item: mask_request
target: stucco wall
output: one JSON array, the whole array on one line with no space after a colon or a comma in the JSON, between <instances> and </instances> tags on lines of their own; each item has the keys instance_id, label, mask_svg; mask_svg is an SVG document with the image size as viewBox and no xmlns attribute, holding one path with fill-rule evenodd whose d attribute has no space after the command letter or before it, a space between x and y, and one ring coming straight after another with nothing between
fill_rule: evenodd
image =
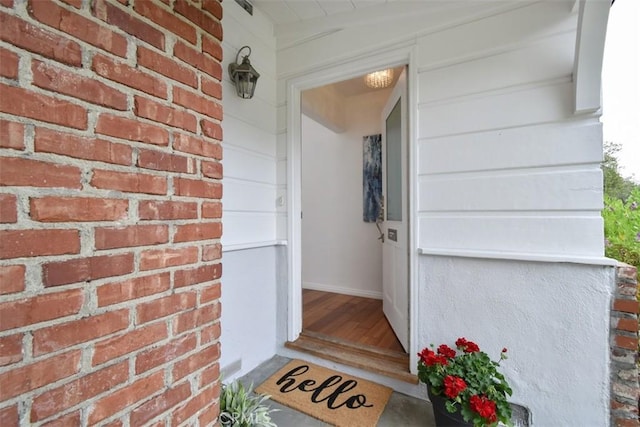
<instances>
[{"instance_id":1,"label":"stucco wall","mask_svg":"<svg viewBox=\"0 0 640 427\"><path fill-rule=\"evenodd\" d=\"M418 297L419 311L419 342L424 345L446 343L452 345L456 338L463 336L478 343L486 352L497 359L502 348L507 347L509 359L502 363L502 368L514 391L511 401L529 407L535 426L603 426L609 423L609 315L614 279L614 267L462 258L422 256L419 264L420 288Z\"/></svg>"}]
</instances>

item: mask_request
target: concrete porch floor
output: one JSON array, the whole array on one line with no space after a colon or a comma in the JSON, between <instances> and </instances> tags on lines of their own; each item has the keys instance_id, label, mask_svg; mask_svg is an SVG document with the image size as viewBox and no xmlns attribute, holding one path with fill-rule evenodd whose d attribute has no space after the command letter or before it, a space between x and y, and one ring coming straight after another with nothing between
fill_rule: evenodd
<instances>
[{"instance_id":1,"label":"concrete porch floor","mask_svg":"<svg viewBox=\"0 0 640 427\"><path fill-rule=\"evenodd\" d=\"M428 402L394 391L391 396L377 424L378 427L411 427L415 426L434 427L435 423L431 406ZM268 399L269 406L279 410L271 414L272 421L279 427L322 427L330 425L319 420ZM275 356L239 379L246 387L252 384L256 387L291 360L281 356Z\"/></svg>"}]
</instances>

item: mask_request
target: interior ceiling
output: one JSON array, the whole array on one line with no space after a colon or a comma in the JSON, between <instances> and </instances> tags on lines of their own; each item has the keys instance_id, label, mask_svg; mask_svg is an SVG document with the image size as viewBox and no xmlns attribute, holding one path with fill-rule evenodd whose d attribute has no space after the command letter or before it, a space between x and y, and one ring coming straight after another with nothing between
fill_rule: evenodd
<instances>
[{"instance_id":1,"label":"interior ceiling","mask_svg":"<svg viewBox=\"0 0 640 427\"><path fill-rule=\"evenodd\" d=\"M277 25L282 24L287 24L349 12L367 7L385 4L396 0L251 0L251 3L269 17L272 22Z\"/></svg>"},{"instance_id":2,"label":"interior ceiling","mask_svg":"<svg viewBox=\"0 0 640 427\"><path fill-rule=\"evenodd\" d=\"M337 92L343 96L347 97L357 95L376 90L368 87L364 82L364 75L358 77L343 81L331 84ZM394 70L393 82L392 82L391 86L393 86L397 80L401 72L403 67L395 67Z\"/></svg>"}]
</instances>

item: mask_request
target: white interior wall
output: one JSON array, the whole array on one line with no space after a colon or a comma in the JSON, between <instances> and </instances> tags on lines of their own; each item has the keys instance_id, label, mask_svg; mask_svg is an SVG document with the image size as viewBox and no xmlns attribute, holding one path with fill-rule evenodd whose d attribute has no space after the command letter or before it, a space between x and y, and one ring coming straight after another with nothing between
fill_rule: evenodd
<instances>
[{"instance_id":1,"label":"white interior wall","mask_svg":"<svg viewBox=\"0 0 640 427\"><path fill-rule=\"evenodd\" d=\"M608 320L613 268L603 266L602 205L601 161L602 137L598 114L574 115L573 63L578 12L573 1L537 2L473 2L427 14L433 2L426 2L410 16L383 22L356 22L326 35L295 42L295 34L288 34L278 41L279 152L286 154L287 80L344 66L352 60L413 45L417 54L411 58L416 74L416 132L412 139L417 148L416 170L418 231L411 251L428 254L419 257L418 295L414 302L418 347L463 336L476 340L495 355L504 346L511 346L511 358L505 368L514 388L514 400L532 409L533 425L608 425ZM287 184L284 172L278 174L280 187ZM277 166L286 171L286 157ZM542 259L553 262L531 262L525 260Z\"/></svg>"},{"instance_id":2,"label":"white interior wall","mask_svg":"<svg viewBox=\"0 0 640 427\"><path fill-rule=\"evenodd\" d=\"M306 116L302 117L302 286L307 288L380 299L382 294L381 271L382 246L377 239L379 234L374 223L363 222L362 180L363 158L363 136L381 133L381 111L391 91L387 89L345 98L343 101L346 131L342 133L336 133Z\"/></svg>"},{"instance_id":3,"label":"white interior wall","mask_svg":"<svg viewBox=\"0 0 640 427\"><path fill-rule=\"evenodd\" d=\"M224 176L223 203L223 261L221 357L220 364L226 376L225 381L249 371L276 352L276 250L274 246L276 239L276 108L275 41L271 24L258 9L251 16L233 1L224 4L223 75L224 118L223 122ZM251 46L251 62L261 75L253 99L247 100L238 97L228 75L227 65L235 60L238 50L245 45Z\"/></svg>"}]
</instances>

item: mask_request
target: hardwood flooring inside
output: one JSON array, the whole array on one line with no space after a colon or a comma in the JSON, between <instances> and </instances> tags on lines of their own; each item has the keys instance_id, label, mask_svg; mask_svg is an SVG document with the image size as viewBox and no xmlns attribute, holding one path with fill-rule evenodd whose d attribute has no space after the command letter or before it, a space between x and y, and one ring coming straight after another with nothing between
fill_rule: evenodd
<instances>
[{"instance_id":1,"label":"hardwood flooring inside","mask_svg":"<svg viewBox=\"0 0 640 427\"><path fill-rule=\"evenodd\" d=\"M414 384L418 384L417 377L409 372L409 356L403 349L382 311L382 301L379 300L311 290L303 290L303 331L296 341L284 343L287 348L306 353L322 358L387 376Z\"/></svg>"},{"instance_id":2,"label":"hardwood flooring inside","mask_svg":"<svg viewBox=\"0 0 640 427\"><path fill-rule=\"evenodd\" d=\"M404 349L398 340L382 311L382 301L376 299L352 296L315 290L303 289L303 332L310 332L324 335L358 345L369 346L400 353L404 353Z\"/></svg>"}]
</instances>

